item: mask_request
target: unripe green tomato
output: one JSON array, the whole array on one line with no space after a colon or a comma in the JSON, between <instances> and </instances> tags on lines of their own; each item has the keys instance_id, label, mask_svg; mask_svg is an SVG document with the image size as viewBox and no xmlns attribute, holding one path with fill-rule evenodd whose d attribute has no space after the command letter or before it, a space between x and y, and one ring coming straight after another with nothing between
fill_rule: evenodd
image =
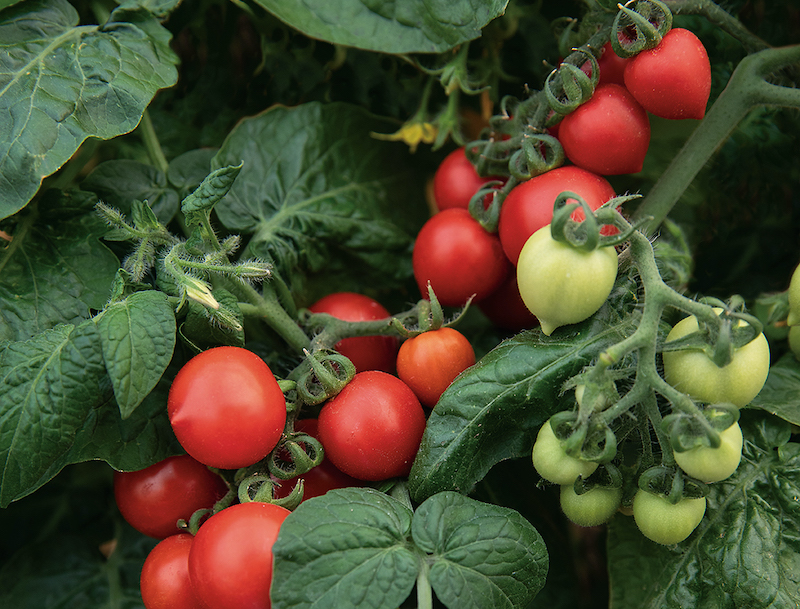
<instances>
[{"instance_id":1,"label":"unripe green tomato","mask_svg":"<svg viewBox=\"0 0 800 609\"><path fill-rule=\"evenodd\" d=\"M742 432L739 423L735 423L720 433L721 444L716 448L705 446L696 447L686 451L673 453L677 464L686 474L703 482L712 483L726 479L736 471L741 459L743 440Z\"/></svg>"},{"instance_id":2,"label":"unripe green tomato","mask_svg":"<svg viewBox=\"0 0 800 609\"><path fill-rule=\"evenodd\" d=\"M796 358L800 361L800 325L790 327L788 337L788 342L790 349Z\"/></svg>"},{"instance_id":3,"label":"unripe green tomato","mask_svg":"<svg viewBox=\"0 0 800 609\"><path fill-rule=\"evenodd\" d=\"M622 488L595 487L580 495L576 494L572 483L561 487L560 503L562 510L569 520L579 526L586 527L597 526L606 522L615 514L619 507L622 495Z\"/></svg>"},{"instance_id":4,"label":"unripe green tomato","mask_svg":"<svg viewBox=\"0 0 800 609\"><path fill-rule=\"evenodd\" d=\"M566 485L574 483L578 476L587 477L597 469L598 463L575 458L565 452L558 439L553 432L549 420L543 424L538 433L532 452L532 459L534 467L541 477L555 484Z\"/></svg>"},{"instance_id":5,"label":"unripe green tomato","mask_svg":"<svg viewBox=\"0 0 800 609\"><path fill-rule=\"evenodd\" d=\"M800 325L800 265L798 265L793 273L790 283L788 293L789 313L787 321L789 326L793 326Z\"/></svg>"},{"instance_id":6,"label":"unripe green tomato","mask_svg":"<svg viewBox=\"0 0 800 609\"><path fill-rule=\"evenodd\" d=\"M550 224L532 234L521 250L517 265L517 281L521 297L527 308L538 318L543 332L548 336L558 327L583 321L597 311L607 299L613 287L618 268L618 257L614 247L604 247L588 252L580 250L552 238Z\"/></svg>"},{"instance_id":7,"label":"unripe green tomato","mask_svg":"<svg viewBox=\"0 0 800 609\"><path fill-rule=\"evenodd\" d=\"M732 360L728 365L719 368L701 349L663 352L664 378L669 384L698 401L711 404L727 402L743 408L759 393L765 382L769 371L770 359L769 345L763 333L745 345L734 350ZM667 341L675 340L698 330L697 318L689 316L677 323L667 336Z\"/></svg>"},{"instance_id":8,"label":"unripe green tomato","mask_svg":"<svg viewBox=\"0 0 800 609\"><path fill-rule=\"evenodd\" d=\"M706 507L706 497L696 498L683 498L676 504L670 503L666 497L639 490L634 497L633 504L633 515L637 526L643 535L654 542L664 545L672 545L683 541L694 531L701 521L705 513Z\"/></svg>"}]
</instances>

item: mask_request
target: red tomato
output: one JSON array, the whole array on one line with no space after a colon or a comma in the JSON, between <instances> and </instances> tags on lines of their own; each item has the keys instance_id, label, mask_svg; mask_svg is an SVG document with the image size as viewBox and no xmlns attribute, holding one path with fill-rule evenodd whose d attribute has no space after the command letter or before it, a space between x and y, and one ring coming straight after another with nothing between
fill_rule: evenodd
<instances>
[{"instance_id":1,"label":"red tomato","mask_svg":"<svg viewBox=\"0 0 800 609\"><path fill-rule=\"evenodd\" d=\"M516 274L512 273L504 283L494 293L480 301L477 305L483 313L495 326L508 330L517 331L534 327L538 324L538 320L528 309L521 297L517 283Z\"/></svg>"},{"instance_id":2,"label":"red tomato","mask_svg":"<svg viewBox=\"0 0 800 609\"><path fill-rule=\"evenodd\" d=\"M273 558L272 549L281 525L290 512L284 508L270 503L252 502L236 504L220 511L207 520L200 528L194 540L189 556L189 573L197 596L207 609L270 609L271 605L269 594L272 581Z\"/></svg>"},{"instance_id":3,"label":"red tomato","mask_svg":"<svg viewBox=\"0 0 800 609\"><path fill-rule=\"evenodd\" d=\"M410 387L423 405L433 408L444 391L460 373L475 363L475 355L472 345L463 334L453 328L443 327L436 330L428 331L408 339L400 346L397 362L398 377Z\"/></svg>"},{"instance_id":4,"label":"red tomato","mask_svg":"<svg viewBox=\"0 0 800 609\"><path fill-rule=\"evenodd\" d=\"M168 415L176 437L185 450L197 460L209 466L225 469L236 469L254 464L270 453L281 437L286 422L286 409L285 398L273 374L265 362L254 353L243 348L226 346L213 348L198 354L183 366L174 379L168 398Z\"/></svg>"},{"instance_id":5,"label":"red tomato","mask_svg":"<svg viewBox=\"0 0 800 609\"><path fill-rule=\"evenodd\" d=\"M624 71L629 59L620 57L615 53L610 42L607 42L603 47L598 61L599 73L599 80L598 85L613 83L624 86ZM586 62L581 67L584 72L591 76L591 62Z\"/></svg>"},{"instance_id":6,"label":"red tomato","mask_svg":"<svg viewBox=\"0 0 800 609\"><path fill-rule=\"evenodd\" d=\"M179 533L176 523L180 519L188 520L197 509L210 508L227 493L227 487L221 478L187 454L168 458L142 470L127 472L114 472L114 493L117 506L127 522L141 533L157 539L162 539Z\"/></svg>"},{"instance_id":7,"label":"red tomato","mask_svg":"<svg viewBox=\"0 0 800 609\"><path fill-rule=\"evenodd\" d=\"M690 30L675 28L667 33L656 47L639 53L629 61L624 73L625 86L646 110L657 116L668 119L701 119L705 114L711 87L711 70L709 58L701 41Z\"/></svg>"},{"instance_id":8,"label":"red tomato","mask_svg":"<svg viewBox=\"0 0 800 609\"><path fill-rule=\"evenodd\" d=\"M568 159L580 167L601 175L614 175L640 172L650 142L650 127L647 113L628 90L618 84L608 84L599 86L595 91L591 99L566 116L560 123L559 138Z\"/></svg>"},{"instance_id":9,"label":"red tomato","mask_svg":"<svg viewBox=\"0 0 800 609\"><path fill-rule=\"evenodd\" d=\"M437 213L425 223L417 236L412 255L412 263L417 284L423 297L427 297L427 285L429 281L439 301L444 306L462 306L474 294L477 301L487 296L499 287L509 274L511 266L503 251L499 238L488 232L464 209L454 208Z\"/></svg>"},{"instance_id":10,"label":"red tomato","mask_svg":"<svg viewBox=\"0 0 800 609\"><path fill-rule=\"evenodd\" d=\"M449 153L436 170L433 181L433 192L436 206L439 211L451 208L460 208L467 209L471 198L483 185L490 181L498 179L491 177L481 177L466 156L464 146Z\"/></svg>"},{"instance_id":11,"label":"red tomato","mask_svg":"<svg viewBox=\"0 0 800 609\"><path fill-rule=\"evenodd\" d=\"M303 500L313 497L324 495L329 490L348 487L363 486L363 481L354 478L337 469L329 459L325 458L322 463L301 476L290 480L282 481L274 487L274 496L280 498L288 496L300 479L304 480L304 489ZM301 419L296 422L294 427L296 431L300 431L318 439L318 419Z\"/></svg>"},{"instance_id":12,"label":"red tomato","mask_svg":"<svg viewBox=\"0 0 800 609\"><path fill-rule=\"evenodd\" d=\"M604 178L585 169L574 166L562 166L530 179L514 187L504 201L501 210L498 228L498 233L505 255L515 266L521 250L528 238L541 228L551 223L553 216L553 206L558 195L565 191L572 191L584 198L591 209L595 210L616 195L610 183ZM583 210L576 210L571 217L577 221L583 220L584 216Z\"/></svg>"},{"instance_id":13,"label":"red tomato","mask_svg":"<svg viewBox=\"0 0 800 609\"><path fill-rule=\"evenodd\" d=\"M205 609L194 593L194 587L190 579L188 568L188 559L194 538L190 533L178 533L160 541L147 556L140 575L140 587L142 600L146 609Z\"/></svg>"},{"instance_id":14,"label":"red tomato","mask_svg":"<svg viewBox=\"0 0 800 609\"><path fill-rule=\"evenodd\" d=\"M417 452L426 423L423 407L411 389L397 377L378 371L368 371L357 374L338 395L326 402L321 410L318 421L319 439L325 448L327 456L338 469L360 480L375 481L408 475Z\"/></svg>"},{"instance_id":15,"label":"red tomato","mask_svg":"<svg viewBox=\"0 0 800 609\"><path fill-rule=\"evenodd\" d=\"M364 336L343 339L334 346L337 351L351 360L358 372L366 370L380 370L394 373L396 356L399 343L396 337L388 336ZM365 295L349 292L341 292L326 295L308 308L315 313L327 313L339 319L347 321L370 321L390 318L390 312L375 300Z\"/></svg>"}]
</instances>

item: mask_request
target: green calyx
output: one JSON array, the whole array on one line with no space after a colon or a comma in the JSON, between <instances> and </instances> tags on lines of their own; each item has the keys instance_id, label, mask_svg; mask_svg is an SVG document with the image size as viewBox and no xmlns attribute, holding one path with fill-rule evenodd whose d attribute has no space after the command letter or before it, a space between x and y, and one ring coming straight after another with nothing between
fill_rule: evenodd
<instances>
[{"instance_id":1,"label":"green calyx","mask_svg":"<svg viewBox=\"0 0 800 609\"><path fill-rule=\"evenodd\" d=\"M618 4L619 11L614 19L610 41L614 52L619 56L624 58L633 56L644 50L652 48L658 45L663 37L672 28L672 14L667 5L658 0L631 0L624 5Z\"/></svg>"}]
</instances>

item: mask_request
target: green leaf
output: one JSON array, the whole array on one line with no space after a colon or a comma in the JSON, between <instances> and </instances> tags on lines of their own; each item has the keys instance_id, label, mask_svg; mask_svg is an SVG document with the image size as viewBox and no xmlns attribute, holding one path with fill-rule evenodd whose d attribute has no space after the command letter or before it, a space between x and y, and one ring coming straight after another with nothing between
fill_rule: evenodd
<instances>
[{"instance_id":1,"label":"green leaf","mask_svg":"<svg viewBox=\"0 0 800 609\"><path fill-rule=\"evenodd\" d=\"M345 46L392 54L417 53L440 53L480 36L482 28L492 20L504 13L509 0L406 0L402 2L390 0L307 0L301 3L277 0L255 0L260 5L286 23L310 37Z\"/></svg>"},{"instance_id":2,"label":"green leaf","mask_svg":"<svg viewBox=\"0 0 800 609\"><path fill-rule=\"evenodd\" d=\"M78 431L92 408L100 401L102 394L101 382L105 374L99 337L94 322L87 321L77 326L60 326L42 333L29 340L4 344L0 353L0 395L3 399L0 411L0 506L4 507L33 490L36 483L52 464L69 450Z\"/></svg>"},{"instance_id":3,"label":"green leaf","mask_svg":"<svg viewBox=\"0 0 800 609\"><path fill-rule=\"evenodd\" d=\"M323 496L307 499L285 519L273 548L275 563L271 595L273 609L305 609L347 609L354 607L369 609L396 609L411 592L420 567L420 558L408 541L412 518L411 510L395 499L372 489L349 488L330 491Z\"/></svg>"},{"instance_id":4,"label":"green leaf","mask_svg":"<svg viewBox=\"0 0 800 609\"><path fill-rule=\"evenodd\" d=\"M180 329L182 336L199 348L204 349L224 345L245 347L244 317L240 310L238 300L233 294L221 288L212 290L212 295L229 314L233 318L242 326L241 330L223 327L214 317L219 311L212 312L203 305L191 300L187 301L188 311L185 320Z\"/></svg>"},{"instance_id":5,"label":"green leaf","mask_svg":"<svg viewBox=\"0 0 800 609\"><path fill-rule=\"evenodd\" d=\"M442 492L424 501L415 512L412 525L413 538L418 547L432 555L429 579L438 598L450 609L482 609L488 607L495 609L526 608L544 585L548 567L548 554L543 540L534 527L517 512L509 508L480 502L454 492Z\"/></svg>"},{"instance_id":6,"label":"green leaf","mask_svg":"<svg viewBox=\"0 0 800 609\"><path fill-rule=\"evenodd\" d=\"M398 278L410 277L410 248L413 235L424 220L425 208L420 205L423 181L404 168L395 143L376 141L369 134L387 126L384 122L356 107L338 103L328 104L311 103L294 108L276 107L239 123L226 140L212 163L212 169L245 163L229 194L214 208L220 220L231 231L250 236L247 255L274 261L280 275L298 280L311 273L337 271L358 277L362 284L396 287Z\"/></svg>"},{"instance_id":7,"label":"green leaf","mask_svg":"<svg viewBox=\"0 0 800 609\"><path fill-rule=\"evenodd\" d=\"M123 13L129 22L110 22L102 26L79 26L78 12L65 0L29 0L0 13L0 165L0 218L8 217L26 205L37 191L43 179L61 167L88 137L109 139L130 131L137 126L145 109L158 89L173 85L177 79L177 57L169 45L171 35L151 14L144 12Z\"/></svg>"},{"instance_id":8,"label":"green leaf","mask_svg":"<svg viewBox=\"0 0 800 609\"><path fill-rule=\"evenodd\" d=\"M95 319L100 336L106 369L110 377L122 418L127 418L157 384L171 361L176 341L176 323L173 309L164 293L155 291L144 291L134 293L121 302L113 303Z\"/></svg>"},{"instance_id":9,"label":"green leaf","mask_svg":"<svg viewBox=\"0 0 800 609\"><path fill-rule=\"evenodd\" d=\"M467 493L497 463L505 459L523 457L529 458L538 428L554 413L569 407L561 393L563 383L579 371L607 347L622 339L620 327L607 325L601 318L593 318L579 325L561 328L548 338L538 330L524 332L499 344L475 365L457 377L443 394L429 417L420 448L409 477L410 492L416 500L422 500L440 491L451 490Z\"/></svg>"},{"instance_id":10,"label":"green leaf","mask_svg":"<svg viewBox=\"0 0 800 609\"><path fill-rule=\"evenodd\" d=\"M640 535L631 517L617 515L609 526L608 561L610 569L611 609L761 609L798 606L800 602L800 487L800 444L790 441L789 423L752 411L742 411L742 420L745 437L742 462L736 473L725 481L711 485L706 516L698 528L685 542L671 547L659 546Z\"/></svg>"},{"instance_id":11,"label":"green leaf","mask_svg":"<svg viewBox=\"0 0 800 609\"><path fill-rule=\"evenodd\" d=\"M777 362L771 366L767 380L761 391L751 403L750 407L760 408L785 420L796 425L800 425L800 362L790 353L784 356Z\"/></svg>"},{"instance_id":12,"label":"green leaf","mask_svg":"<svg viewBox=\"0 0 800 609\"><path fill-rule=\"evenodd\" d=\"M211 172L210 163L218 150L210 148L201 148L186 152L176 157L170 161L167 176L170 184L180 192L182 199L196 189Z\"/></svg>"},{"instance_id":13,"label":"green leaf","mask_svg":"<svg viewBox=\"0 0 800 609\"><path fill-rule=\"evenodd\" d=\"M242 162L235 166L222 167L214 171L205 178L195 191L186 197L181 204L181 212L187 215L210 211L230 190L235 180L242 168Z\"/></svg>"},{"instance_id":14,"label":"green leaf","mask_svg":"<svg viewBox=\"0 0 800 609\"><path fill-rule=\"evenodd\" d=\"M73 192L44 197L36 206L19 215L17 224L11 231L13 239L9 247L0 252L0 342L22 340L62 323L77 324L91 316L92 309L101 310L109 296L110 287L120 262L99 239L108 229L92 210L97 198L87 193Z\"/></svg>"},{"instance_id":15,"label":"green leaf","mask_svg":"<svg viewBox=\"0 0 800 609\"><path fill-rule=\"evenodd\" d=\"M164 173L154 167L136 161L123 159L107 161L100 164L81 183L81 189L93 192L107 204L118 209L126 214L130 213L133 201L146 201L161 223L168 224L178 211L180 200L179 192L169 184Z\"/></svg>"}]
</instances>

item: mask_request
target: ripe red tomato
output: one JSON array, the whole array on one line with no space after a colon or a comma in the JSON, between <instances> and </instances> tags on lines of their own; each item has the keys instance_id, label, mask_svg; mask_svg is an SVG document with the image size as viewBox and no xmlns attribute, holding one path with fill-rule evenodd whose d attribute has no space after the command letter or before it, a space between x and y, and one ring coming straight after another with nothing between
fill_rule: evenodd
<instances>
[{"instance_id":1,"label":"ripe red tomato","mask_svg":"<svg viewBox=\"0 0 800 609\"><path fill-rule=\"evenodd\" d=\"M580 167L601 175L613 175L635 173L641 171L650 140L650 127L647 113L628 90L616 83L598 86L591 99L566 116L560 123L559 139L569 160Z\"/></svg>"},{"instance_id":2,"label":"ripe red tomato","mask_svg":"<svg viewBox=\"0 0 800 609\"><path fill-rule=\"evenodd\" d=\"M150 551L143 565L140 577L140 589L143 603L146 609L205 609L194 593L194 587L190 579L188 567L188 559L194 538L190 533L178 533L162 540Z\"/></svg>"},{"instance_id":3,"label":"ripe red tomato","mask_svg":"<svg viewBox=\"0 0 800 609\"><path fill-rule=\"evenodd\" d=\"M624 69L630 58L623 58L618 56L614 51L610 42L608 42L602 47L600 55L597 61L599 69L599 80L598 85L613 83L624 86ZM590 61L587 61L580 67L587 75L592 76L592 65Z\"/></svg>"},{"instance_id":4,"label":"ripe red tomato","mask_svg":"<svg viewBox=\"0 0 800 609\"><path fill-rule=\"evenodd\" d=\"M189 573L197 596L207 609L270 609L271 603L269 595L272 578L273 560L272 548L280 530L281 525L290 512L284 508L270 503L253 502L236 504L220 511L207 520L200 528L196 535L189 554Z\"/></svg>"},{"instance_id":5,"label":"ripe red tomato","mask_svg":"<svg viewBox=\"0 0 800 609\"><path fill-rule=\"evenodd\" d=\"M460 373L475 363L475 355L472 345L463 334L453 328L443 327L436 330L428 331L408 339L400 346L397 362L397 371L399 378L409 386L424 406L433 407L444 391Z\"/></svg>"},{"instance_id":6,"label":"ripe red tomato","mask_svg":"<svg viewBox=\"0 0 800 609\"><path fill-rule=\"evenodd\" d=\"M337 351L351 360L358 372L366 370L380 370L392 373L395 369L395 363L399 342L395 336L364 336L343 339L334 346ZM327 295L310 306L309 310L315 313L326 313L344 321L370 321L390 318L390 312L375 300L365 295L351 292L340 292Z\"/></svg>"},{"instance_id":7,"label":"ripe red tomato","mask_svg":"<svg viewBox=\"0 0 800 609\"><path fill-rule=\"evenodd\" d=\"M427 285L429 281L439 301L444 306L461 306L474 294L476 302L489 295L499 287L509 274L511 266L503 251L499 237L488 232L464 209L454 208L437 213L425 223L417 236L412 255L412 263L417 284L423 297L427 297Z\"/></svg>"},{"instance_id":8,"label":"ripe red tomato","mask_svg":"<svg viewBox=\"0 0 800 609\"><path fill-rule=\"evenodd\" d=\"M157 539L163 539L179 533L176 523L180 519L188 520L197 509L210 508L227 493L227 487L221 478L187 454L168 458L142 470L127 472L114 472L113 479L116 504L125 520L141 533Z\"/></svg>"},{"instance_id":9,"label":"ripe red tomato","mask_svg":"<svg viewBox=\"0 0 800 609\"><path fill-rule=\"evenodd\" d=\"M541 228L551 223L553 216L553 206L558 195L565 191L572 191L584 198L589 207L594 210L615 196L615 191L609 182L603 177L585 169L574 166L563 166L532 178L514 187L503 202L498 225L498 233L503 250L510 261L516 265L523 246L530 236ZM584 212L579 209L573 213L572 218L580 222L584 217ZM616 230L611 227L604 227L603 231L608 233L607 229Z\"/></svg>"},{"instance_id":10,"label":"ripe red tomato","mask_svg":"<svg viewBox=\"0 0 800 609\"><path fill-rule=\"evenodd\" d=\"M337 469L329 459L325 458L322 463L301 476L287 481L282 481L274 487L274 497L279 498L287 497L301 478L304 482L303 500L323 495L329 490L359 486L363 486L363 481L354 478ZM300 419L294 425L295 431L300 431L318 439L318 419Z\"/></svg>"},{"instance_id":11,"label":"ripe red tomato","mask_svg":"<svg viewBox=\"0 0 800 609\"><path fill-rule=\"evenodd\" d=\"M641 52L632 58L625 68L624 77L625 86L646 110L657 116L668 119L701 119L705 114L711 87L711 68L706 49L694 33L683 28L672 28L656 47Z\"/></svg>"},{"instance_id":12,"label":"ripe red tomato","mask_svg":"<svg viewBox=\"0 0 800 609\"><path fill-rule=\"evenodd\" d=\"M538 321L524 303L520 294L515 273L511 273L504 283L494 292L489 296L481 300L477 305L486 317L498 328L515 331L532 328L537 325Z\"/></svg>"},{"instance_id":13,"label":"ripe red tomato","mask_svg":"<svg viewBox=\"0 0 800 609\"><path fill-rule=\"evenodd\" d=\"M180 369L171 387L168 398L168 415L176 437L185 450L197 460L209 466L225 469L236 469L254 464L270 453L281 437L286 422L286 409L285 398L273 374L265 362L254 353L243 348L226 346L209 349L195 356Z\"/></svg>"},{"instance_id":14,"label":"ripe red tomato","mask_svg":"<svg viewBox=\"0 0 800 609\"><path fill-rule=\"evenodd\" d=\"M481 177L466 156L464 147L460 147L447 155L435 172L433 180L433 193L436 206L439 211L451 208L460 208L467 209L471 198L483 185L490 181L498 179L491 177Z\"/></svg>"},{"instance_id":15,"label":"ripe red tomato","mask_svg":"<svg viewBox=\"0 0 800 609\"><path fill-rule=\"evenodd\" d=\"M319 439L325 448L327 456L338 469L360 480L375 481L408 475L417 452L426 423L425 413L419 400L410 388L397 377L378 371L366 371L355 375L353 379L338 395L326 402L321 410L318 421Z\"/></svg>"}]
</instances>

